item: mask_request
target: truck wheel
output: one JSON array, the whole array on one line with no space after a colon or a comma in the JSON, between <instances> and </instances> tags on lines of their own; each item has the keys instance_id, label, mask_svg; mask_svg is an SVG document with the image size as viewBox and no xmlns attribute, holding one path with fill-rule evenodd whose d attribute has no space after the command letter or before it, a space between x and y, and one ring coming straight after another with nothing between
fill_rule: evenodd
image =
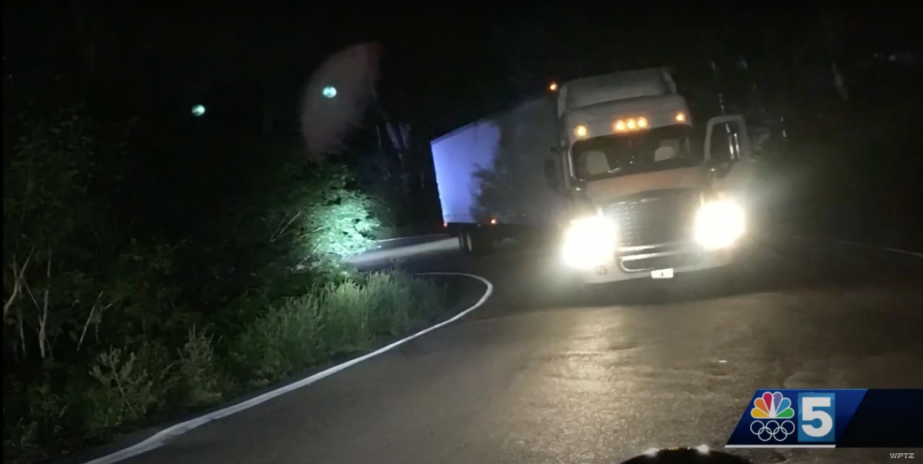
<instances>
[{"instance_id":1,"label":"truck wheel","mask_svg":"<svg viewBox=\"0 0 923 464\"><path fill-rule=\"evenodd\" d=\"M483 255L490 254L493 250L493 241L491 235L481 230L475 229L470 229L467 231L468 253L472 255Z\"/></svg>"},{"instance_id":2,"label":"truck wheel","mask_svg":"<svg viewBox=\"0 0 923 464\"><path fill-rule=\"evenodd\" d=\"M470 255L470 240L469 235L467 230L463 229L458 231L457 239L458 238L459 249L463 255Z\"/></svg>"}]
</instances>

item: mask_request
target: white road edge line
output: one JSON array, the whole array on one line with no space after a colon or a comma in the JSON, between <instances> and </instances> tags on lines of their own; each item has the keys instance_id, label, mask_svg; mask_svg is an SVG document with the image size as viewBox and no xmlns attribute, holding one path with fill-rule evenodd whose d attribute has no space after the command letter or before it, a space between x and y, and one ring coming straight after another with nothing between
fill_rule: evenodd
<instances>
[{"instance_id":1,"label":"white road edge line","mask_svg":"<svg viewBox=\"0 0 923 464\"><path fill-rule=\"evenodd\" d=\"M919 252L888 247L872 245L836 239L832 242L843 244L844 245L890 252L910 256L911 256L923 259L923 253Z\"/></svg>"},{"instance_id":2,"label":"white road edge line","mask_svg":"<svg viewBox=\"0 0 923 464\"><path fill-rule=\"evenodd\" d=\"M400 237L385 239L376 240L375 243L383 243L387 242L400 240L419 239L433 237L437 237L441 236L450 237L450 235L446 233L440 233L438 234L428 234L412 236Z\"/></svg>"},{"instance_id":3,"label":"white road edge line","mask_svg":"<svg viewBox=\"0 0 923 464\"><path fill-rule=\"evenodd\" d=\"M132 446L87 462L84 464L112 464L136 456L155 449L163 445L167 440L176 437L216 419L220 419L253 407L284 394L309 385L354 365L391 350L405 343L456 321L485 304L493 293L494 287L490 281L483 277L474 274L451 272L432 272L415 274L419 276L438 275L461 276L475 279L485 284L486 290L484 294L475 304L449 319L425 329L405 338L392 343L375 351L332 367L303 379L237 404L169 427L159 432L143 441Z\"/></svg>"},{"instance_id":4,"label":"white road edge line","mask_svg":"<svg viewBox=\"0 0 923 464\"><path fill-rule=\"evenodd\" d=\"M889 247L880 246L861 243L838 239L832 239L798 235L791 235L792 237L810 240L821 241L827 241L844 245L874 250L883 251L910 256L923 259L923 252L919 252Z\"/></svg>"}]
</instances>

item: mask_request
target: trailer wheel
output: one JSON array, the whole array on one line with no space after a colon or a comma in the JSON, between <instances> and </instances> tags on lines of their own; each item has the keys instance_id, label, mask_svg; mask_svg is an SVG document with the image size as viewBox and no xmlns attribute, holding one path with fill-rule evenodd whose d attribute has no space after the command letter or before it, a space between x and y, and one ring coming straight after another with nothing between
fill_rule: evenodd
<instances>
[{"instance_id":1,"label":"trailer wheel","mask_svg":"<svg viewBox=\"0 0 923 464\"><path fill-rule=\"evenodd\" d=\"M469 236L471 253L475 255L486 255L492 253L494 248L493 237L489 232L481 229L472 229Z\"/></svg>"},{"instance_id":2,"label":"trailer wheel","mask_svg":"<svg viewBox=\"0 0 923 464\"><path fill-rule=\"evenodd\" d=\"M471 242L470 233L468 229L460 229L457 236L458 240L459 248L462 254L467 255L472 255L471 246Z\"/></svg>"},{"instance_id":3,"label":"trailer wheel","mask_svg":"<svg viewBox=\"0 0 923 464\"><path fill-rule=\"evenodd\" d=\"M493 244L492 237L487 233L481 230L473 228L467 228L459 231L459 246L463 254L468 255L483 255L488 254L493 251Z\"/></svg>"},{"instance_id":4,"label":"trailer wheel","mask_svg":"<svg viewBox=\"0 0 923 464\"><path fill-rule=\"evenodd\" d=\"M459 250L463 250L464 249L464 245L463 234L459 231L456 236L457 241Z\"/></svg>"}]
</instances>

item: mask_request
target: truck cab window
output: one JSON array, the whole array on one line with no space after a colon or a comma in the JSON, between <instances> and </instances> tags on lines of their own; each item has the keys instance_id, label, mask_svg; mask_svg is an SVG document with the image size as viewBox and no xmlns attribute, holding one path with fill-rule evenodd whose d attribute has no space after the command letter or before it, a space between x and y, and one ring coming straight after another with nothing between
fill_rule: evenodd
<instances>
[{"instance_id":1,"label":"truck cab window","mask_svg":"<svg viewBox=\"0 0 923 464\"><path fill-rule=\"evenodd\" d=\"M658 141L660 146L654 151L654 162L660 162L670 160L679 155L682 141L677 138L673 139L667 139Z\"/></svg>"},{"instance_id":2,"label":"truck cab window","mask_svg":"<svg viewBox=\"0 0 923 464\"><path fill-rule=\"evenodd\" d=\"M598 150L592 150L585 153L586 161L586 170L589 175L606 175L610 170L610 166L605 152Z\"/></svg>"},{"instance_id":3,"label":"truck cab window","mask_svg":"<svg viewBox=\"0 0 923 464\"><path fill-rule=\"evenodd\" d=\"M689 139L690 128L686 126L669 126L634 133L599 137L578 142L573 147L572 154L576 175L582 180L587 180L690 166L700 163L698 157L693 156Z\"/></svg>"}]
</instances>

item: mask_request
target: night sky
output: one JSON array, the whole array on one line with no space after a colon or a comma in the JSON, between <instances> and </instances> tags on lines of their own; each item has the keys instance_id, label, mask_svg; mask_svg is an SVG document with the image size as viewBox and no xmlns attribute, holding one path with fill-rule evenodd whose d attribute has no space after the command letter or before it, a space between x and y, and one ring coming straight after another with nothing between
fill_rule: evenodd
<instances>
[{"instance_id":1,"label":"night sky","mask_svg":"<svg viewBox=\"0 0 923 464\"><path fill-rule=\"evenodd\" d=\"M386 108L397 118L411 123L421 135L436 135L498 109L526 95L541 92L549 81L589 74L648 66L676 65L704 68L711 53L720 61L739 53L754 59L791 51L806 42L822 45L824 39L817 10L760 6L737 9L680 5L646 7L642 5L500 7L422 4L372 8L366 3L292 6L286 3L231 6L213 2L162 5L149 3L146 9L124 2L72 2L89 10L100 66L115 70L123 84L134 89L126 103L153 111L186 112L196 100L210 103L209 109L245 118L258 109L259 82L273 89L287 113L295 114L298 94L308 75L326 55L349 44L371 40L383 44L383 66L379 92ZM80 71L79 28L68 2L4 2L4 71L16 81L75 75ZM917 35L910 25L911 17L896 8L863 7L827 11L837 22L841 52L860 61L877 53L914 47Z\"/></svg>"}]
</instances>

